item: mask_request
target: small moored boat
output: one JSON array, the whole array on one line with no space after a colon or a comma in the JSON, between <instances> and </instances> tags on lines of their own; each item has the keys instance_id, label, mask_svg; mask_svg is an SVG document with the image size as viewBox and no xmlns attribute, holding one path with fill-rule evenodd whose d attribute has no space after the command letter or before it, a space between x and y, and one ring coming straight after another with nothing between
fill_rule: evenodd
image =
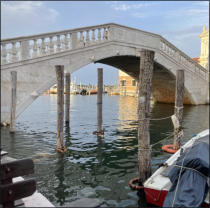
<instances>
[{"instance_id":1,"label":"small moored boat","mask_svg":"<svg viewBox=\"0 0 210 208\"><path fill-rule=\"evenodd\" d=\"M97 90L96 89L92 89L90 92L91 96L93 94L97 94Z\"/></svg>"},{"instance_id":2,"label":"small moored boat","mask_svg":"<svg viewBox=\"0 0 210 208\"><path fill-rule=\"evenodd\" d=\"M161 207L192 207L209 206L209 128L208 130L203 131L192 138L179 150L166 161L160 168L155 171L153 175L144 182L144 190L146 197L147 203L155 205Z\"/></svg>"}]
</instances>

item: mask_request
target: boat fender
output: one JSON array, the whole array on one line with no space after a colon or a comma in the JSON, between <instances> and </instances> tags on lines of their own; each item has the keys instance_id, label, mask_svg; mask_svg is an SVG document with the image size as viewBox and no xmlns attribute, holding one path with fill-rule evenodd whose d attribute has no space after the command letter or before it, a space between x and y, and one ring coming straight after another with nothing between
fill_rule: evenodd
<instances>
[{"instance_id":1,"label":"boat fender","mask_svg":"<svg viewBox=\"0 0 210 208\"><path fill-rule=\"evenodd\" d=\"M170 145L166 145L162 146L162 150L168 153L174 154L175 153L179 150L178 149L174 149L174 145L172 144L168 144Z\"/></svg>"},{"instance_id":2,"label":"boat fender","mask_svg":"<svg viewBox=\"0 0 210 208\"><path fill-rule=\"evenodd\" d=\"M56 148L57 151L61 153L65 153L67 150L65 146L64 148L60 149L62 148Z\"/></svg>"},{"instance_id":3,"label":"boat fender","mask_svg":"<svg viewBox=\"0 0 210 208\"><path fill-rule=\"evenodd\" d=\"M134 183L135 183L139 182L139 178L137 177L135 178L134 178L129 181L129 185L131 189L135 190L139 190L144 189L144 186L135 185Z\"/></svg>"}]
</instances>

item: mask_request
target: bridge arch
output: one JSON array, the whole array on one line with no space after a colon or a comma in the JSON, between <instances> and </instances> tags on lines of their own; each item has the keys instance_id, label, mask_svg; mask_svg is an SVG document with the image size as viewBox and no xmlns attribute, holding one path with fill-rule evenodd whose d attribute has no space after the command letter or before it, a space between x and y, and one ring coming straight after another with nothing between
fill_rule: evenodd
<instances>
[{"instance_id":1,"label":"bridge arch","mask_svg":"<svg viewBox=\"0 0 210 208\"><path fill-rule=\"evenodd\" d=\"M14 53L13 48L11 49L13 53L7 52L11 54L12 61L8 62L5 55L5 49L4 45L14 43L14 39L2 41L3 63L1 67L1 94L3 99L1 99L1 122L9 122L11 94L10 85L10 71L17 71L17 116L39 96L56 83L55 70L55 65L64 65L66 72L72 73L84 66L93 63L104 63L121 69L128 73L137 79L140 60L140 49L146 49L155 51L154 85L157 89L153 93L159 101L164 102L163 98L174 96L176 69L185 69L185 84L186 92L185 103L194 104L204 104L208 102L207 96L208 94L208 83L206 71L174 46L158 35L118 25L111 23L102 27L104 32L103 40L99 40L100 37L92 43L88 40L89 36L87 36L89 30L100 27L98 26L70 31L70 48L65 49L68 38L59 43L59 38L56 44L57 49L51 47L52 42L39 44L40 55L36 56L32 55L37 51L35 43L29 48L30 41L35 39L46 37L66 35L68 31L62 31L51 34L46 34L30 37L25 37L17 38L21 44L20 53L23 55L17 59L13 59ZM86 29L86 37L85 42L80 38L78 43L78 36L74 36ZM29 56L29 49L33 48ZM173 102L173 98L168 102Z\"/></svg>"}]
</instances>

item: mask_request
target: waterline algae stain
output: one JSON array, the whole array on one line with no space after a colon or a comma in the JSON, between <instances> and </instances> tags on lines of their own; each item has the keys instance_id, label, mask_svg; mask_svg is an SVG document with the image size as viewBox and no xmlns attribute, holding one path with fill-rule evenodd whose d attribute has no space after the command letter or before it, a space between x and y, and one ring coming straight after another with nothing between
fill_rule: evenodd
<instances>
[{"instance_id":1,"label":"waterline algae stain","mask_svg":"<svg viewBox=\"0 0 210 208\"><path fill-rule=\"evenodd\" d=\"M16 121L16 134L9 134L9 128L1 127L2 149L8 152L10 156L19 159L30 157L36 160L35 165L35 172L34 176L37 182L37 189L52 202L55 206L68 206L68 203L83 198L97 198L100 202L101 206L118 207L132 207L146 204L145 199L138 196L135 191L131 190L128 184L130 179L138 176L137 115L137 99L133 97L109 96L107 95L103 96L103 126L105 129L105 135L103 139L99 138L91 133L97 129L97 122L96 118L97 112L96 104L97 100L97 95L87 96L71 95L70 124L70 128L64 125L64 143L67 148L67 152L63 155L58 154L55 149L56 143L56 126L57 100L56 95L41 96L30 106L25 111ZM194 134L208 128L209 124L209 106L205 105L199 106L184 106L183 124L184 132L183 144ZM155 144L161 139L173 133L173 125L170 119L161 121L150 121L150 132L151 144ZM161 145L174 142L172 137L170 139L154 146L152 153L152 170L154 171L160 163L164 162L170 155L161 151ZM155 104L151 106L151 118L167 117L173 114L174 110L174 105L162 104Z\"/></svg>"}]
</instances>

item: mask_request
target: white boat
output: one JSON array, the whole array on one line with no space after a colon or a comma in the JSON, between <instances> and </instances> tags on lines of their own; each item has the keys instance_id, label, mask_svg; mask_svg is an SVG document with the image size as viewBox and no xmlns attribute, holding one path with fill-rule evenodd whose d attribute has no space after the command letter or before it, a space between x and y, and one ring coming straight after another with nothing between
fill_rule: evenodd
<instances>
[{"instance_id":1,"label":"white boat","mask_svg":"<svg viewBox=\"0 0 210 208\"><path fill-rule=\"evenodd\" d=\"M164 202L169 191L172 185L172 184L169 178L164 172L167 173L166 169L169 167L175 166L177 165L174 165L179 157L182 150L184 154L188 147L188 150L196 141L196 145L199 141L199 139L208 137L209 139L209 129L207 129L196 135L183 145L181 149L179 150L168 159L163 165L163 166L156 170L153 175L144 182L144 190L146 197L147 203L162 207L164 206ZM203 206L208 206L209 208L209 189L206 197L202 205ZM177 186L181 186L183 184L177 182ZM207 179L208 178L207 180L209 180L208 175ZM181 168L181 167L182 166L178 167ZM194 169L190 170L193 171L193 170ZM190 169L192 168L187 168ZM186 179L185 182L187 181Z\"/></svg>"}]
</instances>

